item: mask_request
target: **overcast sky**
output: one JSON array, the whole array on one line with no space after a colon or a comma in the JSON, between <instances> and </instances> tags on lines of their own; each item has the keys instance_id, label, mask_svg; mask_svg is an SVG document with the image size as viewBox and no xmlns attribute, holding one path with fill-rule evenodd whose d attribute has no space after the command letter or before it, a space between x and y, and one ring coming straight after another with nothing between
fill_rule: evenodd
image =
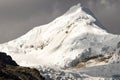
<instances>
[{"instance_id":1,"label":"overcast sky","mask_svg":"<svg viewBox=\"0 0 120 80\"><path fill-rule=\"evenodd\" d=\"M120 34L120 15L120 0L0 0L0 43L2 43L16 38L24 34L34 27L37 26L45 24L50 22L67 11L70 7L76 4L81 3L85 6L89 8L96 16L100 21L108 30L110 32L114 33L118 33Z\"/></svg>"}]
</instances>

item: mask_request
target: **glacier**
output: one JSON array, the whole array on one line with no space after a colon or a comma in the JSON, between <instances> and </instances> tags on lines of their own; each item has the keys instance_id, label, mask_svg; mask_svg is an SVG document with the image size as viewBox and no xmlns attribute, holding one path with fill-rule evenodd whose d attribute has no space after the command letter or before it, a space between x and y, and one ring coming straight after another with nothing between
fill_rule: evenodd
<instances>
[{"instance_id":1,"label":"glacier","mask_svg":"<svg viewBox=\"0 0 120 80\"><path fill-rule=\"evenodd\" d=\"M92 76L95 77L90 79L90 77L91 76L85 76L89 78L84 78L87 80L97 80L96 76L97 74L102 76L103 74L98 70L103 70L103 68L109 69L108 70L108 72L112 68L107 66L113 66L118 65L117 66L113 72L114 73L110 73L112 77L115 73L119 75L120 69L118 68L119 62L119 50L118 46L120 42L120 36L107 32L107 31L104 27L89 9L84 7L80 4L79 4L72 7L64 14L53 21L45 25L39 26L34 28L24 35L19 38L16 39L2 44L0 44L0 50L1 52L5 52L13 58L18 64L22 66L33 67L40 69L41 65L42 67L49 67L57 70L57 68L65 69L64 72L70 74L68 73L76 72L73 74L77 74L84 75L80 73L82 73L87 74ZM105 75L110 77L109 74L105 74ZM92 69L93 73L89 73ZM115 72L119 69L118 73ZM76 80L81 80L80 78ZM50 73L49 70L48 73ZM66 70L69 69L68 71Z\"/></svg>"}]
</instances>

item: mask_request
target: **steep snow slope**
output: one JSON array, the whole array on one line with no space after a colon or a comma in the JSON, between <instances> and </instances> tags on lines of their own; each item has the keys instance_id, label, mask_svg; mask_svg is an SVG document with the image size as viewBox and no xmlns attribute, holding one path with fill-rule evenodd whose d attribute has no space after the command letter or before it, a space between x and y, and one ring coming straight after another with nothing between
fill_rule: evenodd
<instances>
[{"instance_id":1,"label":"steep snow slope","mask_svg":"<svg viewBox=\"0 0 120 80\"><path fill-rule=\"evenodd\" d=\"M0 51L5 52L12 56L12 57L19 65L26 66L33 66L35 67L41 65L53 66L64 67L69 67L76 66L77 64L85 59L90 58L96 56L109 54L114 52L118 43L120 39L120 36L111 34L107 32L98 20L97 20L89 9L83 7L79 4L71 8L70 9L70 10L60 17L56 19L52 22L48 24L37 27L36 27L21 37L12 41L5 43L0 45Z\"/></svg>"}]
</instances>

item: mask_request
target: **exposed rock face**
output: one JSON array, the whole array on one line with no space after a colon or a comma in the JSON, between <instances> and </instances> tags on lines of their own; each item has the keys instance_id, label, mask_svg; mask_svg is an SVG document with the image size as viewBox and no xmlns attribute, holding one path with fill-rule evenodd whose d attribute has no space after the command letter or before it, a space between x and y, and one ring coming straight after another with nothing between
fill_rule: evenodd
<instances>
[{"instance_id":1,"label":"exposed rock face","mask_svg":"<svg viewBox=\"0 0 120 80\"><path fill-rule=\"evenodd\" d=\"M44 78L40 75L39 71L35 70L37 69L32 69L25 67L21 67L17 65L15 61L13 61L11 57L2 52L0 52L0 80L44 80Z\"/></svg>"},{"instance_id":2,"label":"exposed rock face","mask_svg":"<svg viewBox=\"0 0 120 80\"><path fill-rule=\"evenodd\" d=\"M0 52L0 67L2 64L5 65L3 64L7 65L18 66L16 62L12 60L12 59L9 55L5 55L7 54L3 52Z\"/></svg>"},{"instance_id":3,"label":"exposed rock face","mask_svg":"<svg viewBox=\"0 0 120 80\"><path fill-rule=\"evenodd\" d=\"M109 63L120 63L120 42L118 42L116 49L116 51L113 55L109 61Z\"/></svg>"}]
</instances>

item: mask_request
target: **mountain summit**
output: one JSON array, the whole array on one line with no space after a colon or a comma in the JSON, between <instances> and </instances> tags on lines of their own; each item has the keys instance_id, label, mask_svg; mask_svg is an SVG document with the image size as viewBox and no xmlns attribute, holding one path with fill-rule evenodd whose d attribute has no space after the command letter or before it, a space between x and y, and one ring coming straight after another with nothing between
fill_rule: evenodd
<instances>
[{"instance_id":1,"label":"mountain summit","mask_svg":"<svg viewBox=\"0 0 120 80\"><path fill-rule=\"evenodd\" d=\"M19 65L23 66L27 66L31 67L31 66L35 67L42 66L55 66L64 68L77 66L78 65L82 62L85 61L87 61L95 57L103 56L103 57L107 55L112 55L116 49L118 42L119 44L120 36L118 35L114 35L107 32L104 27L95 17L92 12L88 9L79 4L75 6L74 6L67 12L50 23L48 24L37 27L36 27L21 37L19 38L0 45L0 50L3 52L5 52L12 56L12 57Z\"/></svg>"}]
</instances>

